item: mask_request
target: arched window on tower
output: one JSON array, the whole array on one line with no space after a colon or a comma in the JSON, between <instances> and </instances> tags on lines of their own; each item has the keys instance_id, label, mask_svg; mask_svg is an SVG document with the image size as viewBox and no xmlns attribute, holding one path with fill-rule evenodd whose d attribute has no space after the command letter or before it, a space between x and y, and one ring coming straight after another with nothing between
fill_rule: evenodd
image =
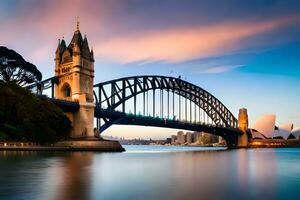
<instances>
[{"instance_id":1,"label":"arched window on tower","mask_svg":"<svg viewBox=\"0 0 300 200\"><path fill-rule=\"evenodd\" d=\"M71 97L71 88L69 84L68 83L64 83L61 89L61 94L65 97Z\"/></svg>"},{"instance_id":2,"label":"arched window on tower","mask_svg":"<svg viewBox=\"0 0 300 200\"><path fill-rule=\"evenodd\" d=\"M71 95L71 89L69 85L68 84L65 88L65 95L66 97L70 97Z\"/></svg>"}]
</instances>

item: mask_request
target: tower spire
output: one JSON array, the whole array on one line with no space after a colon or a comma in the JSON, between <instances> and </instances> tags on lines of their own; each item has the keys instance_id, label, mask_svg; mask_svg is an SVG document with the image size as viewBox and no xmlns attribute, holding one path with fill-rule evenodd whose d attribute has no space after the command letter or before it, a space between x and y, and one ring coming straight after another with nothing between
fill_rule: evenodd
<instances>
[{"instance_id":1,"label":"tower spire","mask_svg":"<svg viewBox=\"0 0 300 200\"><path fill-rule=\"evenodd\" d=\"M61 43L59 38L58 40L58 45L56 50L56 54L59 55L60 53L61 46L60 45Z\"/></svg>"},{"instance_id":2,"label":"tower spire","mask_svg":"<svg viewBox=\"0 0 300 200\"><path fill-rule=\"evenodd\" d=\"M79 16L77 16L77 31L79 31L79 22L80 24L79 20Z\"/></svg>"}]
</instances>

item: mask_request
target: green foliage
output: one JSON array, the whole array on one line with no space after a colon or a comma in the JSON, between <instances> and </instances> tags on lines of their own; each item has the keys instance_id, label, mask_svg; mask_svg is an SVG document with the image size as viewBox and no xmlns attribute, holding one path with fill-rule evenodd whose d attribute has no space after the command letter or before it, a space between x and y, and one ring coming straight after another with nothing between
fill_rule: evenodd
<instances>
[{"instance_id":1,"label":"green foliage","mask_svg":"<svg viewBox=\"0 0 300 200\"><path fill-rule=\"evenodd\" d=\"M42 75L40 71L38 70L36 66L31 63L26 61L22 56L13 50L7 48L3 46L0 46L0 82L5 83L11 82L15 83L19 85L23 85L31 83L36 81L40 81L42 79Z\"/></svg>"},{"instance_id":2,"label":"green foliage","mask_svg":"<svg viewBox=\"0 0 300 200\"><path fill-rule=\"evenodd\" d=\"M71 127L71 123L69 120L59 108L51 102L47 100L42 100L38 98L25 89L13 83L0 83L0 140L28 141L37 142L41 144L49 144L66 138Z\"/></svg>"}]
</instances>

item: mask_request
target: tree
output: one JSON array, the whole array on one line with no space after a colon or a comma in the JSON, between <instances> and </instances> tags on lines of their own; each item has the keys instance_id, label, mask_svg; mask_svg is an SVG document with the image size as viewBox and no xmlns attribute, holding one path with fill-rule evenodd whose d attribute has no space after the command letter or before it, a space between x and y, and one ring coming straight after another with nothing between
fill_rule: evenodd
<instances>
[{"instance_id":1,"label":"tree","mask_svg":"<svg viewBox=\"0 0 300 200\"><path fill-rule=\"evenodd\" d=\"M0 83L0 141L30 141L42 144L52 144L57 141L66 139L71 127L71 123L70 121L60 108L55 105L50 101L46 99L44 100L40 99L36 96L26 89L19 86L14 83Z\"/></svg>"},{"instance_id":2,"label":"tree","mask_svg":"<svg viewBox=\"0 0 300 200\"><path fill-rule=\"evenodd\" d=\"M39 81L42 79L42 75L40 71L38 70L36 66L31 63L26 61L22 56L13 50L7 48L3 46L0 46L0 83L8 83L12 82L18 85L23 86L34 82Z\"/></svg>"}]
</instances>

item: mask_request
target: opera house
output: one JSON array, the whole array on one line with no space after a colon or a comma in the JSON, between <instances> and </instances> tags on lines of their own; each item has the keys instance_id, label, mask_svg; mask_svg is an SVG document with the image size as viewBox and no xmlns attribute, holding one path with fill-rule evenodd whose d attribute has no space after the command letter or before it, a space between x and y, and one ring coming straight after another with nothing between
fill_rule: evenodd
<instances>
[{"instance_id":1,"label":"opera house","mask_svg":"<svg viewBox=\"0 0 300 200\"><path fill-rule=\"evenodd\" d=\"M286 124L280 126L276 126L276 115L270 114L272 115L265 115L261 117L255 122L250 130L252 135L253 140L254 139L286 139L284 140L293 139L300 139L300 129L296 130L293 130L293 125L292 123Z\"/></svg>"}]
</instances>

